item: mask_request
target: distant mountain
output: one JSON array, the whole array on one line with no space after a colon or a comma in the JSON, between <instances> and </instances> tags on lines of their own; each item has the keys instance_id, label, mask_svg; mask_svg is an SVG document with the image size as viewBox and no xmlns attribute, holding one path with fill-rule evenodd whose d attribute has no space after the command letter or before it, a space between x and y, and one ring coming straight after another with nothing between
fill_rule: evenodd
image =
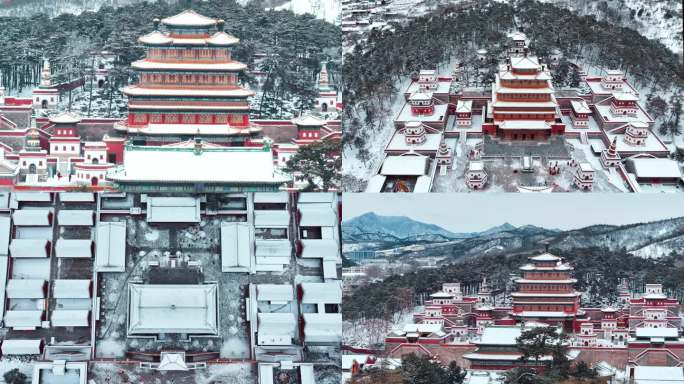
<instances>
[{"instance_id":1,"label":"distant mountain","mask_svg":"<svg viewBox=\"0 0 684 384\"><path fill-rule=\"evenodd\" d=\"M540 252L547 250L570 251L574 249L601 248L613 251L623 249L637 256L648 258L660 258L674 252L684 253L684 217L669 219L646 223L638 223L618 226L614 225L595 225L573 230L563 231L528 225L517 227L506 223L481 232L465 233L453 233L435 225L418 222L406 217L379 216L371 213L360 216L343 223L343 238L347 244L366 245L371 249L385 249L403 247L413 244L430 244L430 246L418 251L411 248L399 252L398 256L408 258L431 257L445 257L449 259L469 258L484 255L513 255L519 253Z\"/></svg>"},{"instance_id":2,"label":"distant mountain","mask_svg":"<svg viewBox=\"0 0 684 384\"><path fill-rule=\"evenodd\" d=\"M404 216L381 216L374 213L370 212L343 222L342 226L343 230L343 237L352 240L369 240L384 236L390 239L402 239L419 235L436 235L445 239L454 239L462 237L458 234L451 232L433 224L428 224L417 221Z\"/></svg>"}]
</instances>

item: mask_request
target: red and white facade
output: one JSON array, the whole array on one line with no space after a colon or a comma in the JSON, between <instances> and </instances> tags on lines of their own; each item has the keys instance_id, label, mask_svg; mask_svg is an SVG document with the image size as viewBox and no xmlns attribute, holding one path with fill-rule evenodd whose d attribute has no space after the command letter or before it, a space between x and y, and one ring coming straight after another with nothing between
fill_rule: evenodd
<instances>
[{"instance_id":1,"label":"red and white facade","mask_svg":"<svg viewBox=\"0 0 684 384\"><path fill-rule=\"evenodd\" d=\"M589 116L591 115L591 111L585 100L571 100L571 118L573 127L578 128L587 128L588 124Z\"/></svg>"},{"instance_id":2,"label":"red and white facade","mask_svg":"<svg viewBox=\"0 0 684 384\"><path fill-rule=\"evenodd\" d=\"M59 100L59 90L53 86L51 79L52 77L50 64L47 58L44 62L43 68L41 74L41 80L39 86L32 91L33 105L34 109L53 109L57 107Z\"/></svg>"},{"instance_id":3,"label":"red and white facade","mask_svg":"<svg viewBox=\"0 0 684 384\"><path fill-rule=\"evenodd\" d=\"M468 169L466 170L465 177L466 184L470 189L479 190L483 189L487 182L488 178L487 172L484 167L484 161L471 161L468 165Z\"/></svg>"},{"instance_id":4,"label":"red and white facade","mask_svg":"<svg viewBox=\"0 0 684 384\"><path fill-rule=\"evenodd\" d=\"M114 127L126 133L148 136L148 141L156 143L178 141L199 135L212 141L221 141L227 145L245 145L250 138L258 134L259 129L251 124L249 118L250 105L248 99L255 93L240 86L238 79L239 74L246 69L246 65L232 59L232 50L239 43L239 39L224 32L224 22L200 15L189 9L179 14L162 20L159 29L159 21L155 20L156 30L140 38L139 42L146 47L147 57L132 64L132 68L138 72L140 80L138 84L126 87L123 91L128 97L129 118Z\"/></svg>"},{"instance_id":5,"label":"red and white facade","mask_svg":"<svg viewBox=\"0 0 684 384\"><path fill-rule=\"evenodd\" d=\"M424 92L415 92L409 96L408 101L411 106L411 111L413 115L432 115L434 112L434 101L431 92Z\"/></svg>"},{"instance_id":6,"label":"red and white facade","mask_svg":"<svg viewBox=\"0 0 684 384\"><path fill-rule=\"evenodd\" d=\"M614 136L613 140L608 148L602 151L600 159L602 165L606 168L616 167L622 161L621 156L617 152L617 136Z\"/></svg>"},{"instance_id":7,"label":"red and white facade","mask_svg":"<svg viewBox=\"0 0 684 384\"><path fill-rule=\"evenodd\" d=\"M514 318L527 321L532 320L560 326L568 330L574 330L577 317L584 313L580 308L580 293L574 289L574 284L578 281L571 276L574 268L557 256L547 253L529 258L532 262L519 268L523 274L522 278L516 280L518 288L517 292L512 293L513 304L511 314Z\"/></svg>"},{"instance_id":8,"label":"red and white facade","mask_svg":"<svg viewBox=\"0 0 684 384\"><path fill-rule=\"evenodd\" d=\"M512 56L507 63L501 65L492 88L492 100L490 104L493 123L482 124L483 133L499 137L508 140L545 140L553 134L563 134L565 130L565 124L557 122L560 118L549 71L544 65L540 64L537 58L533 56Z\"/></svg>"},{"instance_id":9,"label":"red and white facade","mask_svg":"<svg viewBox=\"0 0 684 384\"><path fill-rule=\"evenodd\" d=\"M593 190L593 185L595 172L591 164L587 162L583 162L578 164L574 177L574 184L579 190L584 191L589 191Z\"/></svg>"},{"instance_id":10,"label":"red and white facade","mask_svg":"<svg viewBox=\"0 0 684 384\"><path fill-rule=\"evenodd\" d=\"M472 100L458 100L456 107L456 125L459 127L467 127L471 126L472 122Z\"/></svg>"}]
</instances>

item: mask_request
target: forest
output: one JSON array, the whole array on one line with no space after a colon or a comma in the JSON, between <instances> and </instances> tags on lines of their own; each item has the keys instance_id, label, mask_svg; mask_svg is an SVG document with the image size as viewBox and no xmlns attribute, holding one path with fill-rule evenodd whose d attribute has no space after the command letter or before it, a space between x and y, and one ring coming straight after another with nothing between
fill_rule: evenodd
<instances>
[{"instance_id":1,"label":"forest","mask_svg":"<svg viewBox=\"0 0 684 384\"><path fill-rule=\"evenodd\" d=\"M649 40L633 30L598 20L593 16L580 16L562 8L532 0L522 0L515 6L489 1L476 8L462 9L457 5L442 6L430 14L415 18L404 24L392 24L392 29L369 32L367 41L356 44L353 53L345 56L344 69L344 86L345 116L348 120L345 130L344 144L360 148L365 147L366 129L377 125L376 118L385 107L386 100L395 92L394 82L423 68L433 68L448 61L451 56L465 57L474 55L476 50L484 46L494 58L504 49L507 32L515 28L523 31L531 39L530 48L537 56L545 57L554 48L559 48L569 60L601 67L620 69L635 77L637 87L646 86L663 90L673 88L679 95L684 84L684 70L680 57L655 40ZM361 115L366 121L359 121Z\"/></svg>"},{"instance_id":2,"label":"forest","mask_svg":"<svg viewBox=\"0 0 684 384\"><path fill-rule=\"evenodd\" d=\"M348 320L369 319L373 318L390 320L395 313L412 309L419 297L438 291L444 282L459 282L476 286L485 276L493 287L503 289L509 280L511 274L519 273L518 268L527 262L527 257L533 254L518 254L510 257L492 256L485 255L432 269L424 269L402 275L394 275L380 282L373 283L358 289L344 298L344 314ZM613 301L616 297L618 285L621 279L627 279L630 289L640 291L646 283L662 283L668 292L680 298L684 297L684 255L673 255L659 259L646 259L634 256L624 251L611 252L600 248L575 249L567 252L549 250L554 254L563 257L575 267L574 275L578 280L576 288L592 297Z\"/></svg>"},{"instance_id":3,"label":"forest","mask_svg":"<svg viewBox=\"0 0 684 384\"><path fill-rule=\"evenodd\" d=\"M129 67L130 63L144 57L144 48L136 41L139 37L152 31L154 18L163 18L179 13L187 7L187 2L142 2L118 8L104 7L96 12L84 12L79 15L64 14L52 19L45 15L39 15L28 18L10 17L0 18L0 52L0 84L11 93L38 84L43 57L47 57L53 65L53 74L57 83L84 76L92 70L94 55L103 50L113 52L116 56L109 87L117 89L136 79ZM234 0L209 0L193 3L192 8L199 13L212 17L224 19L227 32L241 39L241 43L235 48L234 58L254 69L254 53L265 53L267 57L262 68L269 76L264 87L266 95L273 98L293 97L301 99L303 103L312 103L315 96L315 80L322 60L329 60L328 69L334 78L338 73L341 31L338 27L308 15L296 15L287 11L266 11L256 3L242 7ZM243 81L250 81L249 75L245 73Z\"/></svg>"}]
</instances>

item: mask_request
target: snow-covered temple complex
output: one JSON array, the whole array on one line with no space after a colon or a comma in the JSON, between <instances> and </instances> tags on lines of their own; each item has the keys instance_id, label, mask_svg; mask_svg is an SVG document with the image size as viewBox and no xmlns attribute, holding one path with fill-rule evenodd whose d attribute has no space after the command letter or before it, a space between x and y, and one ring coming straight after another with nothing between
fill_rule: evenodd
<instances>
[{"instance_id":1,"label":"snow-covered temple complex","mask_svg":"<svg viewBox=\"0 0 684 384\"><path fill-rule=\"evenodd\" d=\"M301 148L324 140L341 141L341 126L335 114L324 112L337 111L341 105L324 63L318 81L318 107L301 111L301 116L285 120L250 119L253 91L239 79L248 66L232 58L240 39L226 32L225 22L187 10L176 15L154 20L154 30L138 39L146 55L131 64L135 82L121 89L127 99L125 119L84 117L83 113L64 109L62 90L53 84L52 68L46 59L41 74L41 82L31 98L8 97L0 90L0 185L26 190L62 191L87 187L96 191L101 190L211 192L270 191L305 188L308 184L282 171L288 160ZM111 54L100 53L100 67L96 73L97 87L103 87L108 78L107 65L111 64ZM216 167L219 162L230 166Z\"/></svg>"},{"instance_id":2,"label":"snow-covered temple complex","mask_svg":"<svg viewBox=\"0 0 684 384\"><path fill-rule=\"evenodd\" d=\"M591 365L606 364L622 371L644 366L676 367L681 370L684 359L684 345L678 301L666 295L661 284L646 284L640 292L630 292L624 283L618 287L619 294L614 304L597 307L580 307L580 293L573 288L576 281L572 276L573 267L558 256L546 253L529 258L531 263L521 266L522 277L515 280L517 289L509 294L502 287L492 287L484 280L476 291L465 294L460 283L445 283L440 291L431 294L410 322L392 330L384 339L384 351L393 359L411 353L429 356L443 363L455 361L461 366L472 370L503 371L519 366L542 367L544 358L537 361L521 361L515 340L523 331L538 327L551 327L569 336L568 358L575 361L583 361Z\"/></svg>"},{"instance_id":3,"label":"snow-covered temple complex","mask_svg":"<svg viewBox=\"0 0 684 384\"><path fill-rule=\"evenodd\" d=\"M489 55L481 49L471 52L473 68L467 68L461 60L443 70L424 69L416 72L406 88L398 93L406 99L393 107L394 132L388 133L389 140L369 171L365 192L465 192L473 189L470 163L481 160L488 172L488 182L478 191L509 192L557 192L580 191L615 192L676 192L684 190L682 162L672 159L674 153L681 150L675 138L658 133L654 127L655 121L643 105L644 100L622 71L609 69L597 75L586 74L580 66L570 62L570 70L577 73L578 87L554 87L554 71L558 70L559 50L554 50L548 57L538 57L528 48L529 38L516 30L508 36L508 49L498 58L499 64L493 68L491 87L474 86L464 72L477 72L476 78L483 78L482 68ZM448 167L440 166L446 162L441 143L446 145L451 154Z\"/></svg>"},{"instance_id":4,"label":"snow-covered temple complex","mask_svg":"<svg viewBox=\"0 0 684 384\"><path fill-rule=\"evenodd\" d=\"M278 377L306 375L309 384L328 383L330 376L339 378L339 361L342 326L341 243L341 196L333 193L295 193L277 192L182 194L119 192L57 192L0 192L0 362L3 368L17 362L33 370L33 381L67 383L107 382L99 375L113 368L120 374L136 375L136 382L154 382L160 373L179 382L200 382L196 377L213 375L222 370L240 371L244 383L274 384L265 379L269 370Z\"/></svg>"}]
</instances>

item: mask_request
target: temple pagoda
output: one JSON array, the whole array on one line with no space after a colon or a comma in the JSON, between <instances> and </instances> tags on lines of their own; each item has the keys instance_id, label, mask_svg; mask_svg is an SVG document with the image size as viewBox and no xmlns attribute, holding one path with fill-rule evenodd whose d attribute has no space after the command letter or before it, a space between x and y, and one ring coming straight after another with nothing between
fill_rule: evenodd
<instances>
[{"instance_id":1,"label":"temple pagoda","mask_svg":"<svg viewBox=\"0 0 684 384\"><path fill-rule=\"evenodd\" d=\"M574 289L574 284L578 281L570 276L574 268L557 256L547 253L529 258L531 263L525 265L520 268L523 274L523 278L517 279L518 291L511 294L513 301L512 316L521 321L535 321L560 326L568 330L574 330L577 317L584 314L580 309L580 293Z\"/></svg>"},{"instance_id":2,"label":"temple pagoda","mask_svg":"<svg viewBox=\"0 0 684 384\"><path fill-rule=\"evenodd\" d=\"M506 63L501 65L492 88L492 101L487 116L489 123L483 125L483 133L488 134L510 140L543 140L554 134L563 134L565 127L560 118L549 71L535 56L511 56Z\"/></svg>"},{"instance_id":3,"label":"temple pagoda","mask_svg":"<svg viewBox=\"0 0 684 384\"><path fill-rule=\"evenodd\" d=\"M182 141L198 137L221 145L236 146L251 145L250 139L260 137L260 129L250 124L249 116L250 106L248 98L253 96L253 92L240 86L238 79L240 73L246 69L246 65L233 60L231 56L233 49L240 40L224 31L224 21L206 17L188 9L180 14L160 20L154 19L155 30L137 40L146 48L147 56L143 59L132 63L132 68L138 72L139 83L124 88L123 93L128 96L129 115L127 120L116 123L115 128L120 132L125 132L139 144L157 145Z\"/></svg>"}]
</instances>

